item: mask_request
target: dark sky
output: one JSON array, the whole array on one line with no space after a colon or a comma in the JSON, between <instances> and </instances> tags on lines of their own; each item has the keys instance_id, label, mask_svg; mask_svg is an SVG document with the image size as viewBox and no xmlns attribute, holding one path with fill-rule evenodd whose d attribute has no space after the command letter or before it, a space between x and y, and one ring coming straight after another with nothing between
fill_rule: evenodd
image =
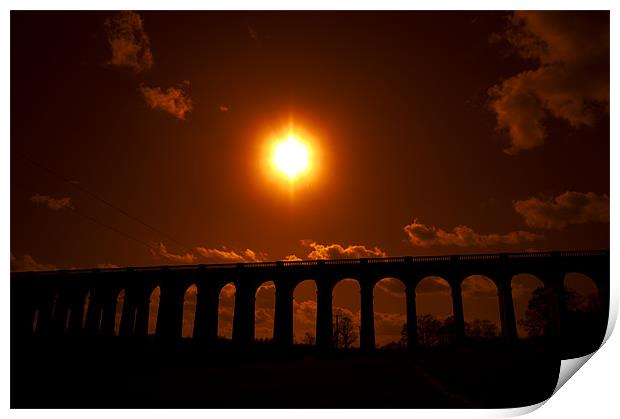
<instances>
[{"instance_id":1,"label":"dark sky","mask_svg":"<svg viewBox=\"0 0 620 419\"><path fill-rule=\"evenodd\" d=\"M12 12L11 17L11 254L12 270L262 260L378 256L599 248L609 247L609 13L495 13L491 12L301 13L142 12L138 13ZM265 170L265 150L273 136L292 123L314 150L314 171L296 182L292 192L285 180Z\"/></svg>"},{"instance_id":2,"label":"dark sky","mask_svg":"<svg viewBox=\"0 0 620 419\"><path fill-rule=\"evenodd\" d=\"M214 248L248 258L247 248L263 259L280 259L292 254L305 259L314 251L347 256L380 254L395 255L608 247L609 141L609 47L604 45L601 54L578 55L608 38L608 13L525 14L518 20L510 13L475 12L347 13L283 13L147 12L123 16L112 13L13 13L11 21L11 247L14 259L29 255L37 262L62 267L161 264L189 260L208 262ZM285 129L290 122L310 136L317 152L316 172L294 185L294 195L264 172L264 149L271 134ZM528 75L559 63L567 78L553 86ZM163 110L148 102L147 93L159 89L161 100L176 92L185 100ZM84 193L88 190L165 234L157 233ZM520 124L531 125L538 110L545 133L541 141ZM538 52L526 37L548 44ZM109 226L144 242L138 243L100 224ZM565 27L582 33L578 43ZM55 199L70 198L54 210ZM500 114L510 122L501 129ZM526 202L520 213L514 201Z\"/></svg>"}]
</instances>

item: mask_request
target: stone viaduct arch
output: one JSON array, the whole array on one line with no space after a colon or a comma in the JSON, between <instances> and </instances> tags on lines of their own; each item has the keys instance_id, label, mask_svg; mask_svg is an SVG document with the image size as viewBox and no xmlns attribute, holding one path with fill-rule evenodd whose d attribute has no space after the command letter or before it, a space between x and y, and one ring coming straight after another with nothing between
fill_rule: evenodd
<instances>
[{"instance_id":1,"label":"stone viaduct arch","mask_svg":"<svg viewBox=\"0 0 620 419\"><path fill-rule=\"evenodd\" d=\"M270 280L264 282L257 288L255 298L256 302L255 309L255 339L270 340L273 338L273 325L275 309L275 284Z\"/></svg>"},{"instance_id":2,"label":"stone viaduct arch","mask_svg":"<svg viewBox=\"0 0 620 419\"><path fill-rule=\"evenodd\" d=\"M423 316L429 314L441 319L445 319L449 317L453 317L453 309L451 291L451 286L445 279L438 276L428 276L418 281L415 287L416 313L416 319L420 319ZM423 340L421 333L417 333L418 341ZM414 343L419 345L419 342Z\"/></svg>"},{"instance_id":3,"label":"stone viaduct arch","mask_svg":"<svg viewBox=\"0 0 620 419\"><path fill-rule=\"evenodd\" d=\"M405 294L405 285L403 281L397 278L392 278L386 277L380 279L375 285L373 291L374 323L375 339L375 345L380 346L392 343L396 343L400 342L402 329L406 322L406 305L404 300ZM392 308L391 318L386 326L384 326L382 331L381 306L383 302L384 307L388 305ZM380 335L394 336L391 340L380 342ZM386 333L390 331L390 327L395 327L390 334ZM398 317L402 315L403 317L402 322ZM391 299L392 303L386 303ZM389 325L390 321L393 324Z\"/></svg>"},{"instance_id":4,"label":"stone viaduct arch","mask_svg":"<svg viewBox=\"0 0 620 419\"><path fill-rule=\"evenodd\" d=\"M467 318L470 317L470 329L474 326L473 321L478 320L490 321L491 325L497 325L500 329L500 333L504 334L503 327L506 327L506 322L501 320L501 312L502 308L500 299L502 295L499 291L498 285L489 277L482 275L470 275L462 281L461 287L464 300L470 300L464 303L464 319L467 325L468 321ZM486 310L487 315L480 315ZM498 316L495 319L494 313ZM515 329L516 327L516 318L515 320ZM510 298L513 297L511 292ZM496 319L500 322L495 321Z\"/></svg>"},{"instance_id":5,"label":"stone viaduct arch","mask_svg":"<svg viewBox=\"0 0 620 419\"><path fill-rule=\"evenodd\" d=\"M203 265L11 273L11 330L15 337L76 335L99 336L113 336L114 330L117 298L121 290L125 292L118 334L138 338L147 335L151 293L158 287L161 293L155 329L156 338L169 340L181 338L182 332L184 294L190 286L196 285L196 306L193 339L208 342L217 338L219 292L227 283L232 282L236 289L233 324L233 340L238 344L250 344L255 338L255 293L262 283L271 280L275 286L274 343L285 346L293 343L293 293L297 284L312 278L317 285L317 310L316 333L317 347L330 349L333 342L332 308L332 291L337 282L345 278L356 278L360 287L361 311L360 343L363 350L375 347L373 292L375 284L384 278L398 278L405 286L408 346L414 347L417 341L416 318L416 286L425 278L435 275L444 279L450 284L457 343L464 339L462 281L472 275L485 275L497 286L502 336L509 341L518 338L511 287L513 276L519 273L530 273L542 281L550 307L550 324L554 336L562 335L562 321L566 311L564 304L564 278L567 272L580 272L592 279L597 286L603 311L608 311L609 297L609 251L576 251L499 254L385 258L315 261L289 261L235 264Z\"/></svg>"},{"instance_id":6,"label":"stone viaduct arch","mask_svg":"<svg viewBox=\"0 0 620 419\"><path fill-rule=\"evenodd\" d=\"M312 279L305 279L296 284L293 290L293 306L294 340L299 343L303 343L311 345L316 345L316 316L317 318L316 307L317 289L316 282ZM303 326L305 323L310 323L302 330L295 330L295 325L299 329L299 325ZM312 295L312 297L303 297L303 293ZM308 333L311 339L306 339ZM297 297L298 293L302 295Z\"/></svg>"},{"instance_id":7,"label":"stone viaduct arch","mask_svg":"<svg viewBox=\"0 0 620 419\"><path fill-rule=\"evenodd\" d=\"M218 306L217 313L213 314L217 317L217 338L232 338L232 329L234 317L234 311L236 296L235 298L236 290L235 286L231 281L220 288L218 295Z\"/></svg>"},{"instance_id":8,"label":"stone viaduct arch","mask_svg":"<svg viewBox=\"0 0 620 419\"><path fill-rule=\"evenodd\" d=\"M513 299L515 307L515 314L518 323L519 316L520 317L525 319L526 311L532 299L535 298L535 293L537 289L544 290L544 284L542 280L534 275L527 273L515 273L511 279L511 286L513 295ZM534 336L530 336L528 331L524 330L524 328L517 328L517 334L518 338L533 337L543 335L545 334L545 330L549 328L548 320L546 320L540 331L534 334ZM544 305L543 310L548 311L548 306ZM519 292L526 294L522 296L518 295Z\"/></svg>"}]
</instances>

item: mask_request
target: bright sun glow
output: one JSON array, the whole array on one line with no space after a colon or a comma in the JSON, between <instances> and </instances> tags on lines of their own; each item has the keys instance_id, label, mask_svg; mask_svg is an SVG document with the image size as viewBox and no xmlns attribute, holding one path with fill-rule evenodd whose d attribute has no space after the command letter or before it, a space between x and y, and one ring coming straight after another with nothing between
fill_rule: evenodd
<instances>
[{"instance_id":1,"label":"bright sun glow","mask_svg":"<svg viewBox=\"0 0 620 419\"><path fill-rule=\"evenodd\" d=\"M309 151L307 146L296 138L293 134L289 134L288 137L275 145L273 152L272 162L275 168L287 176L289 180L293 180L308 169L309 163Z\"/></svg>"}]
</instances>

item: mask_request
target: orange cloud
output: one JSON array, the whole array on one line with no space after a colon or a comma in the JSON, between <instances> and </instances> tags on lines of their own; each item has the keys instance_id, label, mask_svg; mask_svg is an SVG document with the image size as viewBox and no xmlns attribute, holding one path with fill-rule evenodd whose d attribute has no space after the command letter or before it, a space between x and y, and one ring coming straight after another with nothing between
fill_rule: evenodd
<instances>
[{"instance_id":1,"label":"orange cloud","mask_svg":"<svg viewBox=\"0 0 620 419\"><path fill-rule=\"evenodd\" d=\"M298 302L294 299L293 303L294 319L294 332L295 334L294 338L296 342L301 342L307 333L312 335L316 335L316 310L317 306L316 301L310 300Z\"/></svg>"},{"instance_id":2,"label":"orange cloud","mask_svg":"<svg viewBox=\"0 0 620 419\"><path fill-rule=\"evenodd\" d=\"M216 259L228 262L258 262L266 260L267 255L261 252L256 252L250 249L246 249L241 252L232 251L223 246L222 249L198 247L195 250L202 256L209 259Z\"/></svg>"},{"instance_id":3,"label":"orange cloud","mask_svg":"<svg viewBox=\"0 0 620 419\"><path fill-rule=\"evenodd\" d=\"M219 295L218 318L218 336L232 337L232 330L234 313L235 295L236 290L233 284L228 284L223 287Z\"/></svg>"},{"instance_id":4,"label":"orange cloud","mask_svg":"<svg viewBox=\"0 0 620 419\"><path fill-rule=\"evenodd\" d=\"M30 201L34 203L39 205L43 205L52 210L57 211L66 208L72 208L71 202L71 198L67 197L59 198L53 198L49 196L45 195L40 195L38 193L30 197Z\"/></svg>"},{"instance_id":5,"label":"orange cloud","mask_svg":"<svg viewBox=\"0 0 620 419\"><path fill-rule=\"evenodd\" d=\"M119 266L114 264L108 263L97 264L97 268L102 269L110 269L119 268Z\"/></svg>"},{"instance_id":6,"label":"orange cloud","mask_svg":"<svg viewBox=\"0 0 620 419\"><path fill-rule=\"evenodd\" d=\"M192 111L193 107L193 102L187 91L189 85L189 81L185 81L176 87L170 87L165 90L159 87L150 87L142 86L140 90L147 103L150 108L162 110L172 115L181 120L185 120L185 114Z\"/></svg>"},{"instance_id":7,"label":"orange cloud","mask_svg":"<svg viewBox=\"0 0 620 419\"><path fill-rule=\"evenodd\" d=\"M404 298L405 294L405 286L403 282L397 279L393 278L385 278L378 282L375 287L376 287L375 292L379 291L389 295L393 297L400 298Z\"/></svg>"},{"instance_id":8,"label":"orange cloud","mask_svg":"<svg viewBox=\"0 0 620 419\"><path fill-rule=\"evenodd\" d=\"M416 288L416 294L432 294L447 295L451 295L451 289L449 284L443 278L433 276L425 278L420 282Z\"/></svg>"},{"instance_id":9,"label":"orange cloud","mask_svg":"<svg viewBox=\"0 0 620 419\"><path fill-rule=\"evenodd\" d=\"M547 137L543 122L549 116L567 121L572 127L592 126L596 121L593 104L601 106L608 111L609 103L609 13L541 12L515 12L503 37L526 59L537 61L537 68L520 73L491 88L489 92L491 99L490 107L496 114L498 128L509 132L511 145L504 151L509 154L515 154L522 150L528 150L542 145Z\"/></svg>"},{"instance_id":10,"label":"orange cloud","mask_svg":"<svg viewBox=\"0 0 620 419\"><path fill-rule=\"evenodd\" d=\"M108 38L108 42L112 52L112 56L109 63L116 66L128 67L137 72L148 69L152 66L153 60L149 38L144 30L142 18L136 13L129 11L123 11L105 20L104 24Z\"/></svg>"},{"instance_id":11,"label":"orange cloud","mask_svg":"<svg viewBox=\"0 0 620 419\"><path fill-rule=\"evenodd\" d=\"M256 308L255 313L255 337L258 339L270 339L273 337L274 317L274 308Z\"/></svg>"},{"instance_id":12,"label":"orange cloud","mask_svg":"<svg viewBox=\"0 0 620 419\"><path fill-rule=\"evenodd\" d=\"M381 346L391 342L400 342L402 329L406 321L406 315L401 313L385 312L380 312L375 310L374 316L375 328L375 340L377 345Z\"/></svg>"},{"instance_id":13,"label":"orange cloud","mask_svg":"<svg viewBox=\"0 0 620 419\"><path fill-rule=\"evenodd\" d=\"M480 298L486 298L497 299L497 289L494 283L490 280L485 277L477 275L472 275L474 276L469 277L462 282L462 293L463 297Z\"/></svg>"},{"instance_id":14,"label":"orange cloud","mask_svg":"<svg viewBox=\"0 0 620 419\"><path fill-rule=\"evenodd\" d=\"M220 304L222 304L226 306L233 306L236 292L236 290L235 286L231 283L229 283L221 289L219 297L220 299Z\"/></svg>"},{"instance_id":15,"label":"orange cloud","mask_svg":"<svg viewBox=\"0 0 620 419\"><path fill-rule=\"evenodd\" d=\"M153 255L166 259L175 263L188 264L192 264L196 263L196 257L193 253L178 254L174 254L169 252L164 244L160 242L157 246L157 250L153 249L151 251Z\"/></svg>"},{"instance_id":16,"label":"orange cloud","mask_svg":"<svg viewBox=\"0 0 620 419\"><path fill-rule=\"evenodd\" d=\"M534 228L561 229L565 227L569 224L580 224L598 222L609 223L609 196L604 194L599 196L593 192L583 193L569 191L548 200L532 197L528 199L520 201L518 200L513 202L513 206L516 212L523 216L527 225Z\"/></svg>"},{"instance_id":17,"label":"orange cloud","mask_svg":"<svg viewBox=\"0 0 620 419\"><path fill-rule=\"evenodd\" d=\"M169 252L166 246L161 242L155 245L156 248L150 251L155 256L163 258L177 263L192 264L198 263L199 256L208 259L214 259L209 262L260 262L266 260L267 255L261 252L256 252L250 249L238 252L233 250L228 250L224 245L221 249L213 248L197 247L183 254L176 254Z\"/></svg>"},{"instance_id":18,"label":"orange cloud","mask_svg":"<svg viewBox=\"0 0 620 419\"><path fill-rule=\"evenodd\" d=\"M255 303L257 308L268 309L273 309L275 304L275 290L276 292L275 284L271 281L263 284L257 289L256 294Z\"/></svg>"},{"instance_id":19,"label":"orange cloud","mask_svg":"<svg viewBox=\"0 0 620 419\"><path fill-rule=\"evenodd\" d=\"M526 231L515 231L503 234L480 234L475 232L472 228L462 225L457 226L450 232L434 226L427 226L414 220L411 224L405 226L404 230L413 246L424 247L437 245L448 246L471 247L484 247L496 245L514 245L539 239L543 236L541 235Z\"/></svg>"},{"instance_id":20,"label":"orange cloud","mask_svg":"<svg viewBox=\"0 0 620 419\"><path fill-rule=\"evenodd\" d=\"M308 259L338 259L355 258L378 257L386 257L387 255L384 251L377 247L370 249L362 245L352 245L345 247L339 244L320 244L310 240L302 240L302 245L312 248L312 250L307 256Z\"/></svg>"},{"instance_id":21,"label":"orange cloud","mask_svg":"<svg viewBox=\"0 0 620 419\"><path fill-rule=\"evenodd\" d=\"M10 268L12 272L29 271L43 271L56 270L57 266L45 264L37 262L31 255L25 254L20 258L15 257L11 252L10 259Z\"/></svg>"}]
</instances>

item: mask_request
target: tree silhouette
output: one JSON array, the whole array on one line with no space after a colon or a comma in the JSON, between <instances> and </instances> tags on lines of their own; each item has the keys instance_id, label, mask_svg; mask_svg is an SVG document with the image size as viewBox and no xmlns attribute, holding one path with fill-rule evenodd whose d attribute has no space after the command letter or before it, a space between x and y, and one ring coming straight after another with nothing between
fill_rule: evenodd
<instances>
[{"instance_id":1,"label":"tree silhouette","mask_svg":"<svg viewBox=\"0 0 620 419\"><path fill-rule=\"evenodd\" d=\"M434 346L451 344L455 342L455 325L453 316L448 316L443 320L431 314L427 314L417 318L417 324L418 344L424 346ZM401 337L399 343L401 347L406 347L408 342L407 331L407 323L405 323L401 330Z\"/></svg>"},{"instance_id":2,"label":"tree silhouette","mask_svg":"<svg viewBox=\"0 0 620 419\"><path fill-rule=\"evenodd\" d=\"M547 297L545 293L544 287L538 287L532 292L532 297L528 303L524 318L519 320L518 324L524 327L529 337L541 336L547 332L547 319L549 315L548 308Z\"/></svg>"},{"instance_id":3,"label":"tree silhouette","mask_svg":"<svg viewBox=\"0 0 620 419\"><path fill-rule=\"evenodd\" d=\"M447 345L455 343L456 331L454 317L449 316L442 320L431 314L426 314L421 316L417 317L417 328L418 344L421 346L434 346ZM475 319L470 323L465 321L465 332L466 336L476 339L497 337L499 333L498 325L486 319ZM408 339L407 336L407 324L405 323L401 330L401 337L399 342L401 346L406 347Z\"/></svg>"},{"instance_id":4,"label":"tree silhouette","mask_svg":"<svg viewBox=\"0 0 620 419\"><path fill-rule=\"evenodd\" d=\"M431 314L425 314L425 315L417 317L417 329L418 343L423 346L431 346L437 344L438 333L443 324L438 318Z\"/></svg>"},{"instance_id":5,"label":"tree silhouette","mask_svg":"<svg viewBox=\"0 0 620 419\"><path fill-rule=\"evenodd\" d=\"M333 333L334 341L334 347L347 349L351 347L353 343L358 339L358 335L354 328L353 321L350 317L346 316L336 316L336 320L334 324L334 335Z\"/></svg>"},{"instance_id":6,"label":"tree silhouette","mask_svg":"<svg viewBox=\"0 0 620 419\"><path fill-rule=\"evenodd\" d=\"M407 329L407 323L405 322L402 327L400 335L401 335L399 342L400 346L404 348L407 347L408 342Z\"/></svg>"},{"instance_id":7,"label":"tree silhouette","mask_svg":"<svg viewBox=\"0 0 620 419\"><path fill-rule=\"evenodd\" d=\"M306 345L312 346L315 345L316 341L315 335L309 332L306 332L306 333L302 339L302 343Z\"/></svg>"},{"instance_id":8,"label":"tree silhouette","mask_svg":"<svg viewBox=\"0 0 620 419\"><path fill-rule=\"evenodd\" d=\"M550 316L547 292L544 287L538 287L532 292L532 297L528 303L524 318L519 320L518 324L525 328L529 337L535 337L544 335L549 332L549 327L548 320ZM596 313L600 311L600 301L596 295L591 295L586 298L570 288L564 288L564 306L567 312L569 322L579 322L580 318L587 317L587 313Z\"/></svg>"},{"instance_id":9,"label":"tree silhouette","mask_svg":"<svg viewBox=\"0 0 620 419\"><path fill-rule=\"evenodd\" d=\"M472 338L490 338L498 336L498 326L494 323L489 320L485 319L474 319L471 324L466 324L466 331L468 336Z\"/></svg>"},{"instance_id":10,"label":"tree silhouette","mask_svg":"<svg viewBox=\"0 0 620 419\"><path fill-rule=\"evenodd\" d=\"M456 339L456 326L454 316L449 316L444 319L441 327L438 331L438 344L442 345L446 345L455 343Z\"/></svg>"}]
</instances>

